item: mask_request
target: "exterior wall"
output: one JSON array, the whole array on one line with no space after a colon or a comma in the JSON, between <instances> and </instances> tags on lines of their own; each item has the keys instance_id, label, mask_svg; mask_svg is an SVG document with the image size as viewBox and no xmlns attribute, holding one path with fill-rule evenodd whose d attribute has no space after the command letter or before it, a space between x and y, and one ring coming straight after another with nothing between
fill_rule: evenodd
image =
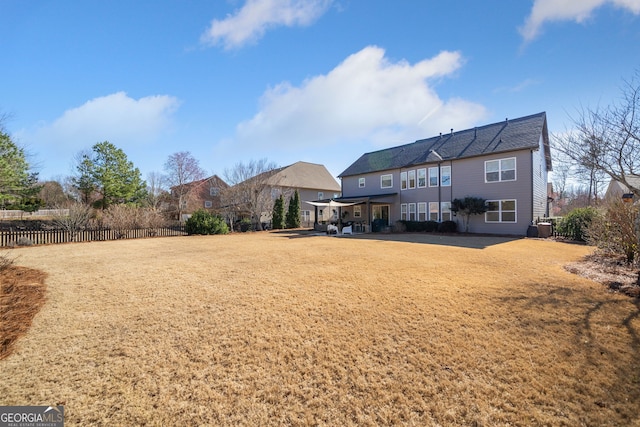
<instances>
[{"instance_id":1,"label":"exterior wall","mask_svg":"<svg viewBox=\"0 0 640 427\"><path fill-rule=\"evenodd\" d=\"M548 207L548 196L547 192L548 174L544 152L542 135L539 142L539 150L531 152L533 170L532 173L532 186L533 196L532 219L535 220L549 216Z\"/></svg>"},{"instance_id":2,"label":"exterior wall","mask_svg":"<svg viewBox=\"0 0 640 427\"><path fill-rule=\"evenodd\" d=\"M390 225L401 219L401 208L403 204L416 204L416 219L420 220L418 213L418 203L426 203L426 218L429 219L429 203L436 203L436 207L443 202L450 202L456 198L463 198L467 196L480 197L489 201L516 200L515 222L488 222L485 215L471 216L469 223L469 231L475 233L483 233L525 235L529 226L539 213L541 218L545 214L547 198L546 189L547 173L543 147L536 151L524 150L442 162L441 167L451 166L451 185L429 187L429 168L438 167L438 163L429 163L408 168L383 171L357 176L342 177L343 197L370 196L380 194L398 193L397 195L375 200L375 204L389 203L389 219ZM485 182L485 161L499 159L516 158L516 177L515 181L493 182ZM412 189L401 189L401 173L416 170L416 186ZM380 188L381 175L392 174L393 184L391 188ZM419 189L417 169L426 169L426 187ZM465 230L461 215L450 219L458 222L458 230ZM368 219L366 208L363 204L361 208L363 219ZM359 178L365 178L365 188L359 187ZM353 208L346 211L352 212Z\"/></svg>"}]
</instances>

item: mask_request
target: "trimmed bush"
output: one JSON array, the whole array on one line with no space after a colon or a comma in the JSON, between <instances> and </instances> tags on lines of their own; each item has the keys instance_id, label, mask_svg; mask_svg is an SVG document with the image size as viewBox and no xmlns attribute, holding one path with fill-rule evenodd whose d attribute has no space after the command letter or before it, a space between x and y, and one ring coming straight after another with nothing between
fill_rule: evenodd
<instances>
[{"instance_id":1,"label":"trimmed bush","mask_svg":"<svg viewBox=\"0 0 640 427\"><path fill-rule=\"evenodd\" d=\"M455 233L457 230L457 223L454 221L442 221L444 222L438 224L438 226L437 231L441 233Z\"/></svg>"},{"instance_id":2,"label":"trimmed bush","mask_svg":"<svg viewBox=\"0 0 640 427\"><path fill-rule=\"evenodd\" d=\"M212 214L204 210L198 210L185 222L185 231L190 235L198 234L199 235L228 234L229 229L225 221L220 217Z\"/></svg>"},{"instance_id":3,"label":"trimmed bush","mask_svg":"<svg viewBox=\"0 0 640 427\"><path fill-rule=\"evenodd\" d=\"M568 213L558 224L557 229L558 234L576 241L586 241L587 237L586 232L591 223L598 215L598 213L596 209L592 207L586 207L584 208L577 208Z\"/></svg>"}]
</instances>

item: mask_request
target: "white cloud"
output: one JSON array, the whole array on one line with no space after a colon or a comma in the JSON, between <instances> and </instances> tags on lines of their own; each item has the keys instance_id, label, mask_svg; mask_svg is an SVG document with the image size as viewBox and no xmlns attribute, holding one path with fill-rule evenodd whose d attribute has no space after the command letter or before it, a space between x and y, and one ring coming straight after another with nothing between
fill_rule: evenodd
<instances>
[{"instance_id":1,"label":"white cloud","mask_svg":"<svg viewBox=\"0 0 640 427\"><path fill-rule=\"evenodd\" d=\"M132 149L141 148L146 143L154 141L170 128L172 115L179 106L179 101L175 97L164 95L149 96L138 99L130 98L125 92L118 92L113 94L92 99L78 107L67 110L61 116L51 123L40 124L37 129L23 129L15 135L36 153L46 173L53 169L59 169L61 164L69 165L78 151L91 148L95 143L107 140L128 152Z\"/></svg>"},{"instance_id":2,"label":"white cloud","mask_svg":"<svg viewBox=\"0 0 640 427\"><path fill-rule=\"evenodd\" d=\"M364 141L379 145L392 145L430 136L447 131L451 128L460 129L471 126L484 118L487 114L484 106L459 98L442 100L430 84L434 79L449 76L462 66L463 60L460 53L444 51L432 58L423 60L413 65L405 61L391 62L385 58L385 51L378 47L370 46L350 56L326 75L316 76L305 81L298 87L285 82L267 91L262 98L260 111L251 119L239 124L237 130L237 142L245 146L255 147L266 144L273 148L300 149L349 143L356 144Z\"/></svg>"},{"instance_id":3,"label":"white cloud","mask_svg":"<svg viewBox=\"0 0 640 427\"><path fill-rule=\"evenodd\" d=\"M233 15L229 15L225 20L214 19L209 27L201 37L201 42L210 45L216 45L221 44L227 49L237 48L261 38L268 29L280 26L308 26L325 13L333 0L247 0L246 4Z\"/></svg>"},{"instance_id":4,"label":"white cloud","mask_svg":"<svg viewBox=\"0 0 640 427\"><path fill-rule=\"evenodd\" d=\"M63 115L50 124L42 126L37 132L39 137L54 143L76 146L90 146L97 142L108 140L114 141L122 140L132 143L141 143L148 142L169 126L172 114L177 109L179 102L176 98L165 95L160 95L144 97L137 100L129 97L125 92L118 92L107 96L95 98L78 107L67 110Z\"/></svg>"},{"instance_id":5,"label":"white cloud","mask_svg":"<svg viewBox=\"0 0 640 427\"><path fill-rule=\"evenodd\" d=\"M519 30L525 41L530 41L539 35L541 28L545 22L554 21L572 20L578 23L582 23L591 16L592 12L599 7L609 4L629 11L636 15L640 13L640 0L535 0L531 13L527 18L524 25Z\"/></svg>"}]
</instances>

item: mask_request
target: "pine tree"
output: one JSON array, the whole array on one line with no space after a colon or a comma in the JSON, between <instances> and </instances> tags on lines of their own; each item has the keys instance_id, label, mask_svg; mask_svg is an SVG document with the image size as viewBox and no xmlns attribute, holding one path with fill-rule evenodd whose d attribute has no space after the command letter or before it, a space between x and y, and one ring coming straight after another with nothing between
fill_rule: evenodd
<instances>
[{"instance_id":1,"label":"pine tree","mask_svg":"<svg viewBox=\"0 0 640 427\"><path fill-rule=\"evenodd\" d=\"M291 198L289 204L286 217L286 228L299 228L301 224L300 223L300 203L299 194L297 189L294 194Z\"/></svg>"},{"instance_id":2,"label":"pine tree","mask_svg":"<svg viewBox=\"0 0 640 427\"><path fill-rule=\"evenodd\" d=\"M282 194L275 200L273 209L272 220L272 229L285 229L285 218L284 200Z\"/></svg>"}]
</instances>

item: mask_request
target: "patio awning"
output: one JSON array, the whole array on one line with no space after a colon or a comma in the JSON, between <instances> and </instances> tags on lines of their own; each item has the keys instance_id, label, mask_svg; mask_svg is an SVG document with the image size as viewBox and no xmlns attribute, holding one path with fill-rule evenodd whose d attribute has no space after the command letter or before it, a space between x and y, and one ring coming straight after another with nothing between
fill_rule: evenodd
<instances>
[{"instance_id":1,"label":"patio awning","mask_svg":"<svg viewBox=\"0 0 640 427\"><path fill-rule=\"evenodd\" d=\"M305 201L305 203L320 207L342 207L351 206L359 203L357 202L353 202L347 203L343 202L339 202L332 199L327 200L329 201Z\"/></svg>"}]
</instances>

